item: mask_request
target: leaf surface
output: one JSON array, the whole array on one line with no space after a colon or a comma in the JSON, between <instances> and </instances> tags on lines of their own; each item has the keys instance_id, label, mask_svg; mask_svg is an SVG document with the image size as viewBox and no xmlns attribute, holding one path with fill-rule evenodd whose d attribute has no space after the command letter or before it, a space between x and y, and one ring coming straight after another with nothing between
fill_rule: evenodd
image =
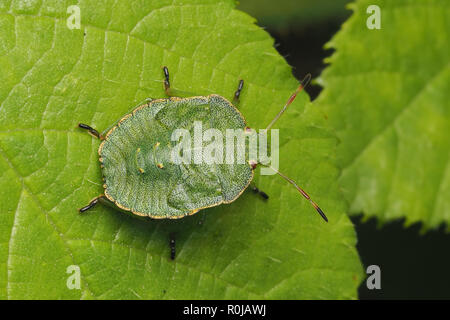
<instances>
[{"instance_id":1,"label":"leaf surface","mask_svg":"<svg viewBox=\"0 0 450 320\"><path fill-rule=\"evenodd\" d=\"M336 179L340 172L332 165L336 138L325 129L322 115L309 105L307 95L303 92L279 124L281 145L280 168L304 186L328 214L331 223L324 223L309 204L290 186L277 177L259 176L254 182L272 197L266 203L251 192L246 192L234 203L202 211L194 216L174 221L141 220L100 205L83 215L76 213L78 209L103 192L97 150L100 142L76 127L79 122L88 123L102 132L147 97L164 98L162 65L170 67L172 85L177 91L201 95L215 93L231 99L239 79L246 79L239 107L252 128L264 128L298 85L289 67L272 46L273 40L247 15L234 9L234 1L191 0L187 1L80 1L81 29L70 30L67 26L69 1L1 1L0 5L0 206L0 297L12 299L28 298L161 299L288 298L355 298L357 287L362 277L354 229L346 214L346 207L339 194ZM72 265L80 266L81 289L69 289L67 268ZM169 235L172 231L176 236L176 260L170 260Z\"/></svg>"},{"instance_id":2,"label":"leaf surface","mask_svg":"<svg viewBox=\"0 0 450 320\"><path fill-rule=\"evenodd\" d=\"M351 204L350 213L363 213L368 217L377 216L382 222L405 217L407 224L422 222L425 228L433 228L443 223L448 223L450 218L450 131L450 69L449 60L450 26L449 22L450 6L448 1L431 0L369 1L360 0L352 6L354 14L327 46L337 50L329 60L331 64L321 76L320 82L325 88L318 101L318 105L324 109L340 140L337 152L339 165L343 168L340 180L343 191ZM372 15L365 12L374 3L381 9L381 29L368 30L366 20Z\"/></svg>"}]
</instances>

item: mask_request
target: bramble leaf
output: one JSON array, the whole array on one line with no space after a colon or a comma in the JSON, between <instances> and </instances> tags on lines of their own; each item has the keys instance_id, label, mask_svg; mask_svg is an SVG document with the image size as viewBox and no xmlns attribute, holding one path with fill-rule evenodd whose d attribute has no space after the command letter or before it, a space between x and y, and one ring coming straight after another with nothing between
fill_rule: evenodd
<instances>
[{"instance_id":1,"label":"bramble leaf","mask_svg":"<svg viewBox=\"0 0 450 320\"><path fill-rule=\"evenodd\" d=\"M318 81L325 87L317 103L326 113L340 140L337 152L339 165L343 168L340 180L343 191L351 205L350 212L354 214L363 213L368 217L378 217L382 222L405 217L407 225L422 221L424 228L433 228L450 221L450 104L450 72L449 57L450 47L449 2L436 0L413 1L399 0L371 1L361 0L352 5L354 15L343 25L342 29L327 45L337 50L327 62L331 63ZM381 13L381 29L368 29L365 22L375 12L365 13L369 5L378 5Z\"/></svg>"},{"instance_id":2,"label":"bramble leaf","mask_svg":"<svg viewBox=\"0 0 450 320\"><path fill-rule=\"evenodd\" d=\"M234 9L234 0L138 1L80 1L81 29L69 29L67 25L69 1L10 1L0 0L0 158L0 297L12 299L75 298L113 299L282 298L355 298L358 285L362 278L361 266L355 247L355 232L346 214L346 207L338 192L336 179L339 173L333 165L333 154L336 138L326 130L320 113L309 105L307 95L303 92L279 124L281 144L280 168L304 186L327 213L330 223L324 223L309 204L289 185L277 177L258 176L255 183L272 197L266 202L247 191L234 203L202 211L194 216L172 221L140 220L104 206L98 206L80 216L76 210L103 192L97 150L100 142L75 126L81 121L101 130L107 128L147 97L164 97L162 65L170 67L172 86L178 91L201 95L216 93L231 99L240 78L246 80L239 107L253 128L264 128L298 85L289 67L272 46L273 40L247 15ZM173 231L176 236L176 260L170 260L169 235ZM76 266L80 267L81 287L76 289Z\"/></svg>"}]
</instances>

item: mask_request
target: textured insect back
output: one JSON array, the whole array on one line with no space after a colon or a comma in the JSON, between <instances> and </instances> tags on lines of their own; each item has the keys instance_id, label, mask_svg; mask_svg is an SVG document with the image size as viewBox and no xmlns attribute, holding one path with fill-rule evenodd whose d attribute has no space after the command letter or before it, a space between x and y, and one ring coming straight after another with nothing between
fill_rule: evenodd
<instances>
[{"instance_id":1,"label":"textured insect back","mask_svg":"<svg viewBox=\"0 0 450 320\"><path fill-rule=\"evenodd\" d=\"M205 162L205 151L211 142L204 140L205 134L213 129L225 137L228 128L244 131L245 121L240 113L224 98L217 95L211 95L206 97L174 98L153 100L147 105L142 105L120 119L107 133L99 148L99 152L104 180L104 196L122 210L129 211L136 215L162 219L175 219L194 214L202 209L234 201L246 188L253 177L253 173L248 163L237 164L230 168L226 164ZM197 147L197 139L200 143Z\"/></svg>"},{"instance_id":2,"label":"textured insect back","mask_svg":"<svg viewBox=\"0 0 450 320\"><path fill-rule=\"evenodd\" d=\"M286 181L291 184L301 193L303 197L307 199L323 219L328 223L328 219L324 213L320 208L311 198L308 194L291 179L276 169L269 165L264 164L260 162L256 162L252 165L255 167L259 164L272 170ZM293 102L297 96L305 87L309 83L311 79L311 75L307 74L302 81L294 93L290 97L287 102L280 111L264 130L267 132L271 129L276 122Z\"/></svg>"},{"instance_id":3,"label":"textured insect back","mask_svg":"<svg viewBox=\"0 0 450 320\"><path fill-rule=\"evenodd\" d=\"M102 140L98 150L100 165L102 170L104 193L79 210L84 212L92 208L101 200L121 210L139 216L157 219L176 219L191 215L203 209L233 202L247 189L251 182L257 165L268 166L259 160L256 148L258 137L255 130L248 128L242 114L227 99L215 94L207 96L195 96L187 98L174 97L154 100L149 100L118 120L106 133L102 134L88 125L80 124L79 127L86 130L93 136ZM268 131L281 116L310 79L308 74L264 132ZM292 180L271 167L276 173L295 186L298 191L311 203L323 218L328 220L314 201ZM164 76L164 87L167 94L172 94L168 68L163 66ZM233 98L237 101L243 88L242 79ZM267 200L268 195L255 187L252 189ZM175 240L171 241L173 257L175 254Z\"/></svg>"}]
</instances>

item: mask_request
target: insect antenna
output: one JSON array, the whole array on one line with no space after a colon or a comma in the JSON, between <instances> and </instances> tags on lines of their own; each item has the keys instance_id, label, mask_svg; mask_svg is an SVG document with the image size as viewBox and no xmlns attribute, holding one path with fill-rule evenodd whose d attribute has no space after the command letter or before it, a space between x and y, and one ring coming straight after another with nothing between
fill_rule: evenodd
<instances>
[{"instance_id":1,"label":"insect antenna","mask_svg":"<svg viewBox=\"0 0 450 320\"><path fill-rule=\"evenodd\" d=\"M311 80L311 74L307 74L301 82L299 86L296 90L291 96L285 105L270 123L265 130L267 131L271 129L271 128L286 110L289 106L295 99L297 96Z\"/></svg>"},{"instance_id":2,"label":"insect antenna","mask_svg":"<svg viewBox=\"0 0 450 320\"><path fill-rule=\"evenodd\" d=\"M301 82L296 91L292 94L287 102L284 106L280 111L270 123L265 130L267 131L270 130L275 123L292 103L300 92L304 89L311 79L311 74L307 74ZM259 162L258 164L260 164L271 169L278 174L278 175L291 184L307 199L319 214L327 223L328 219L324 213L320 208L310 197L310 196L291 179L271 166L264 164Z\"/></svg>"},{"instance_id":3,"label":"insect antenna","mask_svg":"<svg viewBox=\"0 0 450 320\"><path fill-rule=\"evenodd\" d=\"M311 198L303 189L296 184L296 182L291 179L284 174L272 167L272 166L259 163L260 164L265 167L267 167L271 169L278 174L278 175L291 184L307 199L319 214L327 223L328 219L325 214L320 208Z\"/></svg>"}]
</instances>

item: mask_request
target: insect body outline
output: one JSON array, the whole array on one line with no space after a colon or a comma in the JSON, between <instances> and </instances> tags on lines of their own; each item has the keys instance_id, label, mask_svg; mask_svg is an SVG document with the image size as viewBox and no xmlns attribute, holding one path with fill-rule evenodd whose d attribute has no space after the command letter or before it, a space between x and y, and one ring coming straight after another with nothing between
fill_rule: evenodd
<instances>
[{"instance_id":1,"label":"insect body outline","mask_svg":"<svg viewBox=\"0 0 450 320\"><path fill-rule=\"evenodd\" d=\"M186 127L191 129L196 120L201 119L212 128L223 132L231 128L248 135L253 130L248 127L243 116L235 106L225 98L215 94L185 98L172 97L170 84L168 67L163 67L164 75L164 89L169 98L150 100L136 108L130 113L121 118L108 132L102 134L87 124L80 123L79 127L88 131L92 136L101 140L98 151L104 183L104 193L91 200L89 204L78 210L84 212L92 208L101 201L133 214L158 219L177 219L194 214L203 209L233 202L250 186L257 166L269 167L277 174L296 188L311 204L326 222L328 218L310 196L291 179L276 169L253 158L246 158L245 163L221 164L176 164L168 160L174 156L169 154L175 146L171 138L171 129ZM265 133L269 130L292 103L298 94L311 81L309 73L303 80L284 106L266 128ZM237 104L245 83L240 80L232 101ZM267 200L269 196L252 184L251 190ZM175 240L171 240L171 256L175 254Z\"/></svg>"}]
</instances>

